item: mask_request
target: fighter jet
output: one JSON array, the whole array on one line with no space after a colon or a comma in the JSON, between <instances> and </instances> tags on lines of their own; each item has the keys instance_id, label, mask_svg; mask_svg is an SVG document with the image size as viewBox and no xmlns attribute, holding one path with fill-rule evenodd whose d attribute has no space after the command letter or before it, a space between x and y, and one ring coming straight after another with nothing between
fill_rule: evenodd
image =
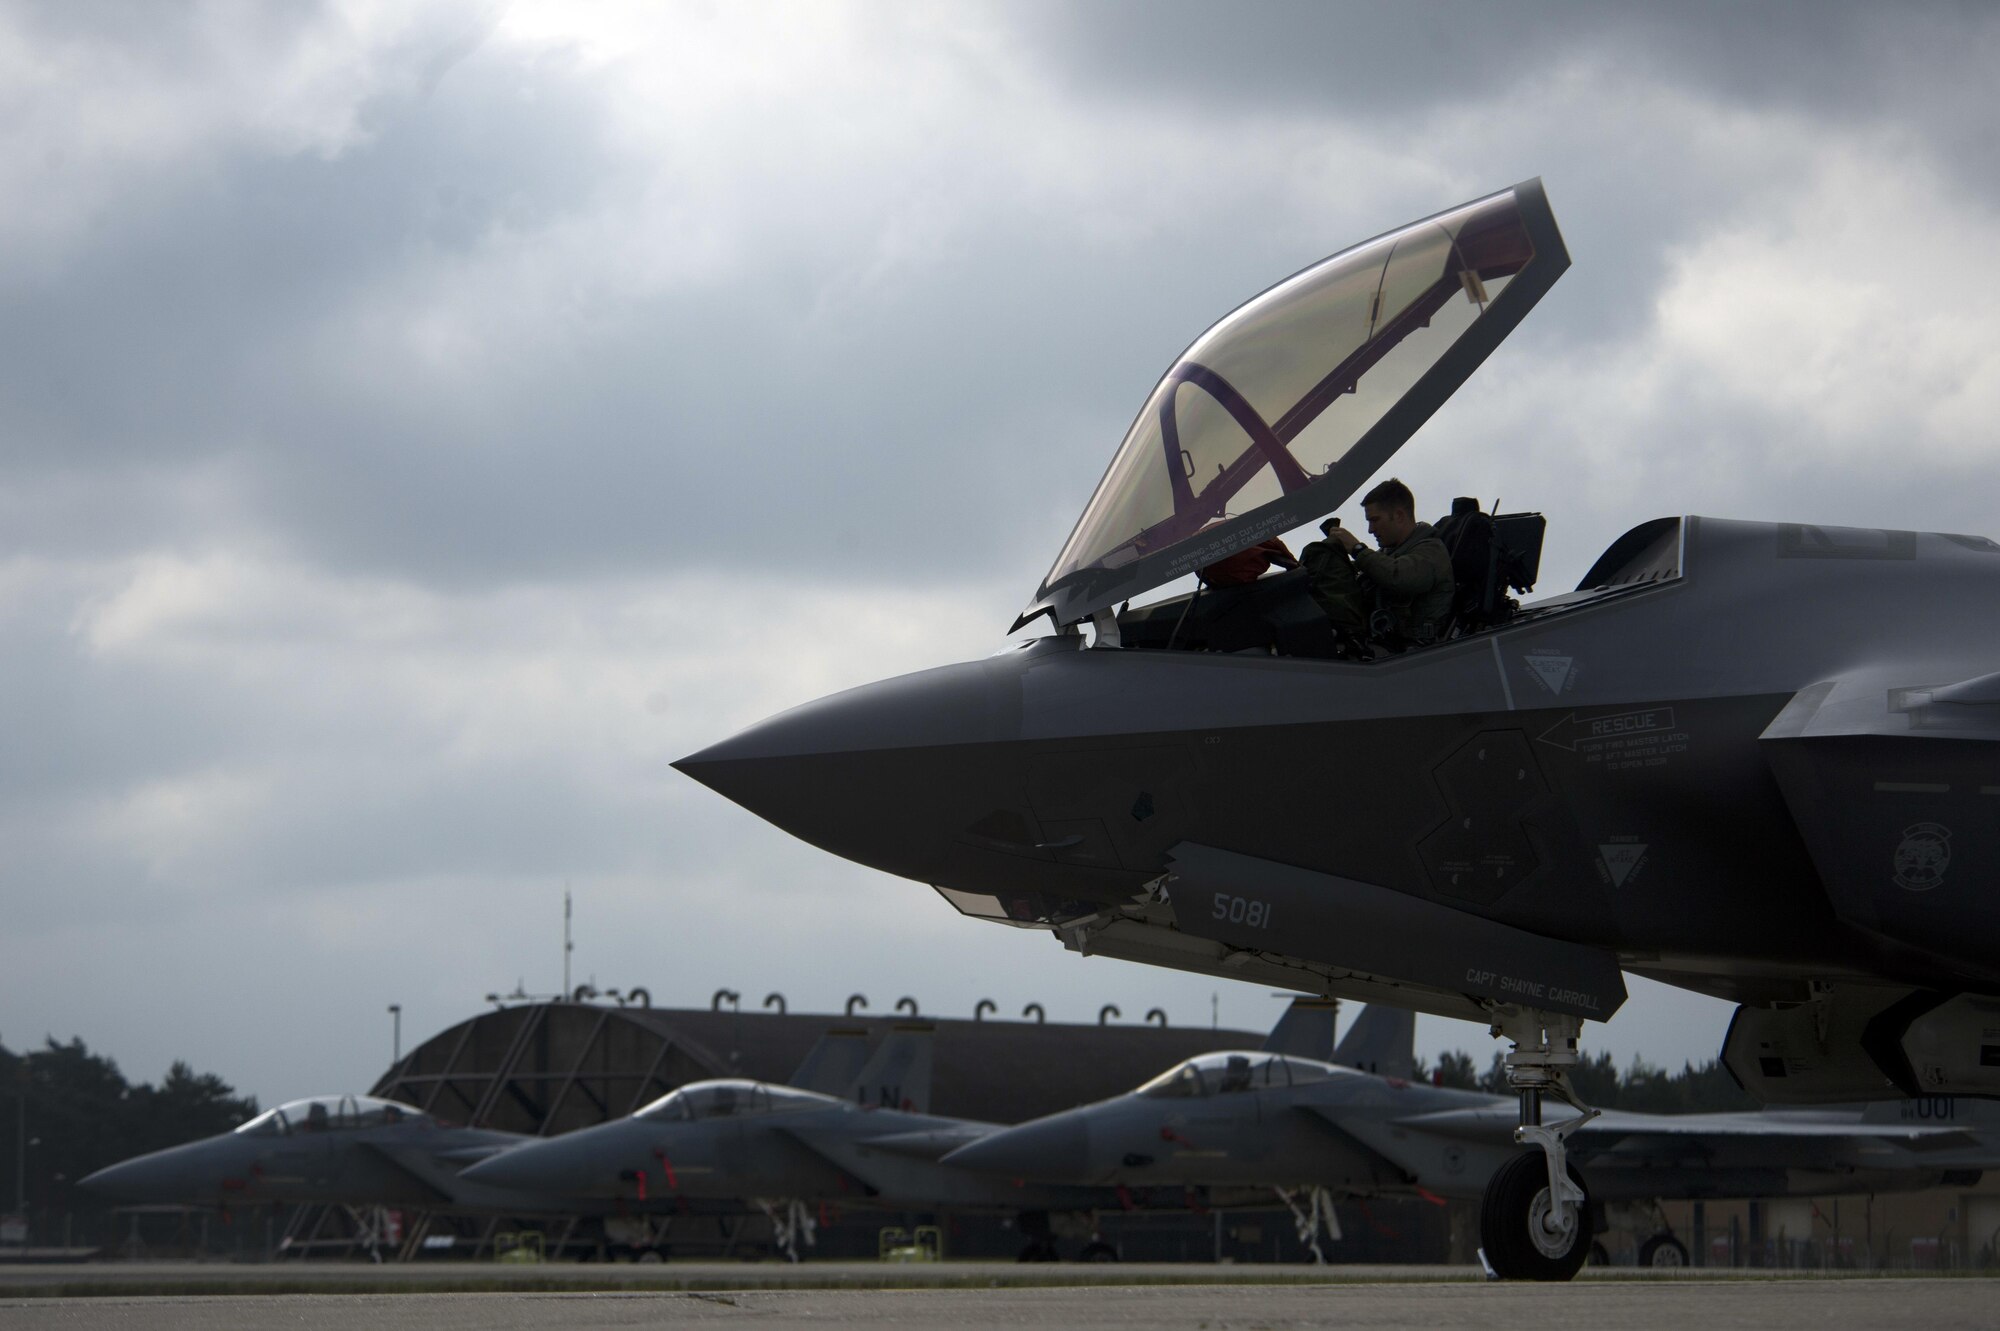
<instances>
[{"instance_id":1,"label":"fighter jet","mask_svg":"<svg viewBox=\"0 0 2000 1331\"><path fill-rule=\"evenodd\" d=\"M1029 1258L1054 1256L1047 1214L1115 1209L1121 1200L1109 1190L1020 1184L941 1165L944 1154L1000 1129L996 1124L931 1115L897 1087L915 1085L909 1069L920 1066L928 1081L928 1028L908 1025L887 1036L859 1101L747 1080L723 1079L686 1084L626 1118L548 1139L533 1139L470 1166L466 1182L527 1193L555 1193L632 1211L671 1211L691 1203L752 1205L772 1216L782 1252L795 1261L812 1235L817 1202L895 1210L986 1210L1019 1214L1032 1237Z\"/></svg>"},{"instance_id":2,"label":"fighter jet","mask_svg":"<svg viewBox=\"0 0 2000 1331\"><path fill-rule=\"evenodd\" d=\"M1024 1123L958 1148L944 1161L969 1169L1051 1183L1127 1186L1265 1187L1275 1190L1299 1214L1317 1252L1317 1224L1332 1217L1331 1196L1416 1194L1452 1198L1479 1197L1492 1177L1515 1160L1516 1105L1506 1097L1431 1086L1295 1056L1219 1051L1184 1062L1125 1095ZM1553 1110L1552 1123L1577 1125L1568 1140L1569 1159L1591 1173L1593 1205L1672 1199L1847 1195L1975 1184L1984 1169L2000 1163L2000 1133L1974 1131L1976 1105L1920 1120L1906 1101L1840 1112L1659 1114L1604 1111L1582 1122L1574 1109ZM1688 1250L1664 1230L1638 1244L1642 1266L1685 1266ZM2000 1127L2000 1109L1989 1107L1984 1123Z\"/></svg>"},{"instance_id":3,"label":"fighter jet","mask_svg":"<svg viewBox=\"0 0 2000 1331\"><path fill-rule=\"evenodd\" d=\"M1543 517L1462 509L1453 613L1434 643L1343 652L1302 571L1139 603L1171 581L1336 510L1404 444L1546 293L1570 261L1540 181L1528 181L1343 250L1279 283L1217 322L1177 358L1149 397L1015 630L1045 619L1050 630L985 659L884 681L789 710L680 761L680 769L784 829L837 855L930 885L968 916L1053 932L1069 949L1486 1022L1507 1041L1527 1172L1497 1171L1481 1231L1504 1276L1566 1279L1585 1258L1589 1195L1563 1153L1578 1118L1542 1125L1544 1095L1567 1101L1583 1023L1610 1017L1624 1000L1623 969L1741 1004L1723 1055L1743 1084L1768 1102L1816 1103L2000 1091L2000 799L2000 615L2000 544L1980 536L1680 517L1647 519L1610 544L1572 592L1519 604L1538 578Z\"/></svg>"},{"instance_id":4,"label":"fighter jet","mask_svg":"<svg viewBox=\"0 0 2000 1331\"><path fill-rule=\"evenodd\" d=\"M464 1166L530 1138L514 1133L446 1125L413 1106L367 1096L339 1095L294 1100L264 1111L232 1132L132 1158L84 1177L80 1186L122 1203L236 1206L268 1203L324 1203L488 1210L515 1214L556 1213L565 1209L562 1198L529 1196L464 1182Z\"/></svg>"},{"instance_id":5,"label":"fighter jet","mask_svg":"<svg viewBox=\"0 0 2000 1331\"><path fill-rule=\"evenodd\" d=\"M267 1110L228 1133L139 1156L101 1169L79 1180L82 1187L126 1205L177 1204L231 1207L271 1203L326 1203L353 1206L415 1207L516 1215L592 1212L575 1198L493 1186L466 1178L465 1166L535 1138L516 1133L446 1125L414 1106L369 1096L341 1095L298 1099ZM902 1078L909 1060L896 1054L892 1063L863 1064L865 1033L850 1029L829 1030L803 1060L795 1079L856 1097Z\"/></svg>"}]
</instances>

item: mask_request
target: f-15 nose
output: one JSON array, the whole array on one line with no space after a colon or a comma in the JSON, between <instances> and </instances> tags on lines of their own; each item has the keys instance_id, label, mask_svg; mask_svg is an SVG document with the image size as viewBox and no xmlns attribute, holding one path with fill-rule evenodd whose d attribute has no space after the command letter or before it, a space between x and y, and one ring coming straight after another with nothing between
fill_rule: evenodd
<instances>
[{"instance_id":1,"label":"f-15 nose","mask_svg":"<svg viewBox=\"0 0 2000 1331\"><path fill-rule=\"evenodd\" d=\"M1088 1119L1081 1111L1071 1110L1038 1119L1001 1131L957 1149L943 1157L944 1163L980 1173L1055 1183L1089 1183L1092 1172L1091 1141Z\"/></svg>"},{"instance_id":2,"label":"f-15 nose","mask_svg":"<svg viewBox=\"0 0 2000 1331\"><path fill-rule=\"evenodd\" d=\"M962 663L863 686L776 715L674 764L679 770L783 829L836 855L920 881L928 881L949 838L1000 804L1017 802L1020 788L1000 747L1022 734L1019 671L1002 661Z\"/></svg>"},{"instance_id":3,"label":"f-15 nose","mask_svg":"<svg viewBox=\"0 0 2000 1331\"><path fill-rule=\"evenodd\" d=\"M211 1142L202 1141L156 1151L102 1168L78 1180L78 1186L111 1200L131 1204L158 1204L192 1202L216 1195L227 1185L221 1171L226 1167L209 1148Z\"/></svg>"}]
</instances>

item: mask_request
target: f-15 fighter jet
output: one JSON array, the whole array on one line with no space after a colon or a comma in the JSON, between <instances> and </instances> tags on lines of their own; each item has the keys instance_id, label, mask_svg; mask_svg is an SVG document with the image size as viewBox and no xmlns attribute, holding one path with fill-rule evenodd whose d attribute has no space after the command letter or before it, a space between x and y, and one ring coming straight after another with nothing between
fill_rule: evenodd
<instances>
[{"instance_id":1,"label":"f-15 fighter jet","mask_svg":"<svg viewBox=\"0 0 2000 1331\"><path fill-rule=\"evenodd\" d=\"M367 1096L341 1095L297 1099L265 1111L228 1133L139 1156L96 1171L79 1181L82 1187L122 1203L236 1206L270 1203L431 1208L516 1215L600 1213L606 1209L569 1196L493 1186L466 1177L467 1166L535 1138L518 1133L447 1125L412 1105ZM830 1030L807 1055L795 1077L802 1082L856 1098L890 1084L927 1095L928 1066L913 1070L907 1051L888 1050L883 1057L864 1061L866 1042L859 1030Z\"/></svg>"},{"instance_id":2,"label":"f-15 fighter jet","mask_svg":"<svg viewBox=\"0 0 2000 1331\"><path fill-rule=\"evenodd\" d=\"M781 1247L794 1261L812 1236L814 1204L824 1202L902 1210L995 1210L1021 1214L1040 1247L1033 1256L1054 1255L1045 1219L1049 1212L1087 1212L1118 1207L1116 1194L1101 1189L1023 1185L941 1165L945 1153L997 1130L999 1125L927 1114L918 1099L861 1095L860 1101L741 1079L724 1079L686 1084L628 1117L552 1138L528 1140L467 1168L467 1183L529 1193L551 1192L632 1211L672 1211L690 1203L756 1206L772 1216ZM894 1029L876 1055L875 1066L918 1064L928 1070L928 1028ZM903 1074L865 1072L861 1079L872 1093L877 1084L905 1083Z\"/></svg>"},{"instance_id":3,"label":"f-15 fighter jet","mask_svg":"<svg viewBox=\"0 0 2000 1331\"><path fill-rule=\"evenodd\" d=\"M1142 605L1148 592L1336 510L1416 432L1551 287L1570 261L1540 182L1530 180L1343 250L1268 289L1197 337L1154 388L1016 629L1046 617L1052 631L995 657L888 680L789 710L679 762L680 769L795 835L838 855L930 885L968 916L1053 932L1069 949L1481 1021L1506 1040L1520 1139L1539 1159L1543 1188L1495 1187L1481 1229L1505 1276L1562 1278L1589 1246L1587 1191L1566 1163L1565 1143L1587 1115L1542 1123L1544 1097L1567 1101L1583 1024L1618 1010L1625 970L1741 1004L1723 1055L1743 1084L1768 1102L1823 1103L2000 1092L2000 614L2000 544L1981 536L1675 517L1645 520L1607 548L1573 592L1518 605L1537 578L1542 518L1465 509L1453 544L1451 609L1425 638L1343 643L1324 610L1312 567Z\"/></svg>"},{"instance_id":4,"label":"f-15 fighter jet","mask_svg":"<svg viewBox=\"0 0 2000 1331\"><path fill-rule=\"evenodd\" d=\"M691 1083L621 1121L520 1145L469 1168L469 1180L533 1192L550 1191L632 1209L671 1210L692 1201L715 1204L742 1199L766 1211L780 1227L780 1246L794 1259L811 1234L812 1204L822 1202L895 1210L1010 1212L1019 1216L1032 1240L1026 1257L1039 1260L1055 1256L1048 1215L1132 1209L1180 1209L1188 1204L1189 1188L1141 1191L1032 1185L939 1164L952 1150L1001 1130L1000 1124L928 1115L919 1099L880 1095L883 1087L928 1081L928 1027L914 1026L893 1030L860 1080L866 1093L846 1100L739 1079ZM1290 1005L1265 1042L1264 1050L1308 1057L1328 1055L1347 1066L1408 1068L1413 1025L1409 1014L1385 1008L1381 1019L1358 1021L1336 1047L1333 1003L1301 998ZM1238 1199L1200 1189L1201 1204L1226 1206ZM1092 1243L1085 1256L1110 1255L1108 1245ZM920 1076L896 1070L913 1066L926 1069Z\"/></svg>"},{"instance_id":5,"label":"f-15 fighter jet","mask_svg":"<svg viewBox=\"0 0 2000 1331\"><path fill-rule=\"evenodd\" d=\"M994 1132L945 1156L947 1165L1054 1184L1275 1189L1298 1210L1292 1193L1344 1195L1418 1194L1471 1198L1489 1189L1504 1198L1547 1190L1539 1158L1515 1147L1516 1105L1506 1097L1438 1087L1299 1057L1264 1052L1215 1053L1186 1061L1124 1095ZM1839 1113L1825 1111L1666 1115L1607 1111L1583 1120L1572 1110L1556 1110L1551 1123L1576 1126L1567 1139L1570 1164L1590 1170L1594 1203L1875 1193L1972 1183L2000 1158L2000 1107L1933 1101L1922 1120L1900 1100ZM1685 1265L1686 1248L1664 1231L1639 1244L1643 1265ZM1488 1249L1488 1261L1532 1260L1525 1254L1497 1255Z\"/></svg>"},{"instance_id":6,"label":"f-15 fighter jet","mask_svg":"<svg viewBox=\"0 0 2000 1331\"><path fill-rule=\"evenodd\" d=\"M556 1213L566 1209L562 1200L467 1183L461 1174L467 1165L531 1138L513 1133L446 1125L411 1105L365 1096L343 1095L298 1099L267 1110L230 1132L126 1160L84 1177L80 1186L122 1203L234 1206L267 1203L324 1203L489 1210L515 1214Z\"/></svg>"}]
</instances>

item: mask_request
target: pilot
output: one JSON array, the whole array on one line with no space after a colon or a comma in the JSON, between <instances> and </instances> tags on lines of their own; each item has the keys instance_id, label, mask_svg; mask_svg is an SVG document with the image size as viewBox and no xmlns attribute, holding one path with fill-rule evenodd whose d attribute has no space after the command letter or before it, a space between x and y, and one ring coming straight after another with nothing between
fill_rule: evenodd
<instances>
[{"instance_id":1,"label":"pilot","mask_svg":"<svg viewBox=\"0 0 2000 1331\"><path fill-rule=\"evenodd\" d=\"M1377 540L1380 550L1371 550L1348 529L1329 523L1326 534L1352 558L1345 568L1365 590L1372 591L1377 613L1371 619L1369 637L1394 651L1433 642L1446 627L1456 592L1450 554L1430 525L1416 520L1413 492L1397 478L1390 478L1371 489L1362 501L1369 531ZM1315 570L1314 589L1323 606L1342 589L1341 560L1327 560Z\"/></svg>"}]
</instances>

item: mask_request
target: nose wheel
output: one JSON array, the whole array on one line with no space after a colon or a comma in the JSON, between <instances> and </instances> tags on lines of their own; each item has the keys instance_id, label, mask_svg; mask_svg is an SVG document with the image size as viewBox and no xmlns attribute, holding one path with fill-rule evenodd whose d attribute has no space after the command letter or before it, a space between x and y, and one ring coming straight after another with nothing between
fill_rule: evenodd
<instances>
[{"instance_id":1,"label":"nose wheel","mask_svg":"<svg viewBox=\"0 0 2000 1331\"><path fill-rule=\"evenodd\" d=\"M1480 1214L1481 1249L1488 1267L1499 1279L1561 1281L1572 1279L1589 1258L1593 1235L1587 1189L1574 1166L1565 1166L1570 1188L1562 1198L1552 1195L1545 1156L1537 1149L1518 1154L1496 1172L1485 1191Z\"/></svg>"},{"instance_id":2,"label":"nose wheel","mask_svg":"<svg viewBox=\"0 0 2000 1331\"><path fill-rule=\"evenodd\" d=\"M1480 1210L1481 1258L1491 1276L1501 1279L1556 1281L1572 1279L1588 1259L1593 1237L1592 1213L1585 1181L1567 1158L1566 1145L1569 1136L1599 1113L1578 1102L1566 1073L1576 1062L1580 1018L1537 1010L1496 1005L1492 1034L1512 1040L1515 1048L1505 1058L1505 1071L1520 1100L1520 1122L1515 1131L1515 1141L1532 1148L1512 1158L1489 1179ZM1578 1116L1550 1126L1542 1123L1543 1096L1552 1095L1578 1110Z\"/></svg>"}]
</instances>

